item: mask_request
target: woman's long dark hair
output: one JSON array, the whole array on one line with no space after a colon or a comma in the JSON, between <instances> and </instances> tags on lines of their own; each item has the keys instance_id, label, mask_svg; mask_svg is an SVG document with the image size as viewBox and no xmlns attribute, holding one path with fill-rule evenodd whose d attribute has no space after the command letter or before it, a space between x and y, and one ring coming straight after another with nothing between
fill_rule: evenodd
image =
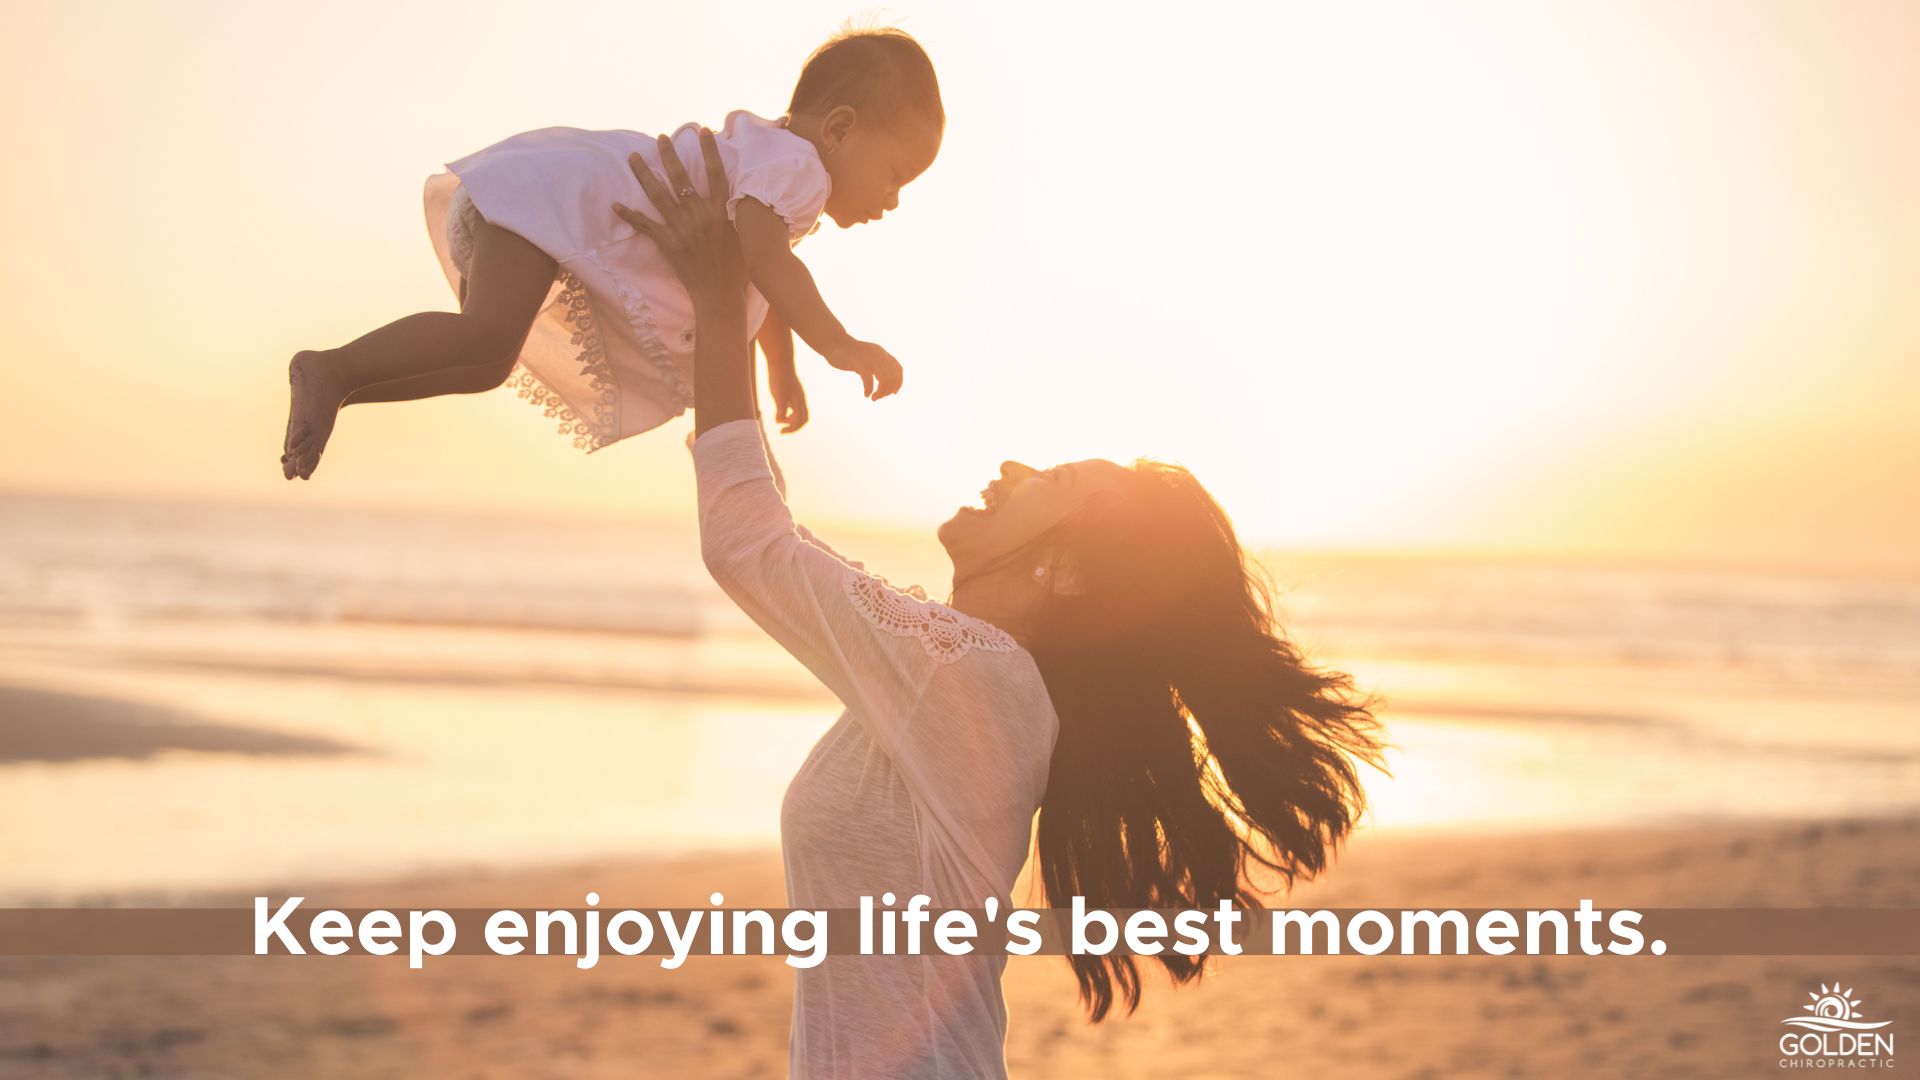
<instances>
[{"instance_id":1,"label":"woman's long dark hair","mask_svg":"<svg viewBox=\"0 0 1920 1080\"><path fill-rule=\"evenodd\" d=\"M1059 716L1060 729L1037 829L1037 868L1050 904L1083 895L1089 907L1213 909L1225 898L1252 910L1262 905L1245 883L1250 859L1276 872L1287 886L1321 872L1366 805L1356 761L1382 765L1378 724L1346 675L1312 668L1276 626L1266 579L1243 551L1223 510L1186 469L1143 460L1129 469L1126 489L1093 497L1081 511L1013 556L1032 558L1037 549L1061 555L1076 587L1054 597L1038 612L1030 646ZM1133 956L1069 957L1092 1023L1107 1017L1118 990L1129 1014L1138 1006L1142 983ZM1199 977L1207 958L1164 952L1156 957L1177 985Z\"/></svg>"}]
</instances>

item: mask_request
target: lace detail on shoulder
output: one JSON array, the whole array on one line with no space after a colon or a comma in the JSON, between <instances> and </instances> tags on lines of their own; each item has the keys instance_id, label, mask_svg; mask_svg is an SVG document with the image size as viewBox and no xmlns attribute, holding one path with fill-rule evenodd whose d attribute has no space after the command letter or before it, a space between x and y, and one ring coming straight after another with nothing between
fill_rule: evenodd
<instances>
[{"instance_id":1,"label":"lace detail on shoulder","mask_svg":"<svg viewBox=\"0 0 1920 1080\"><path fill-rule=\"evenodd\" d=\"M844 577L844 588L852 604L870 623L897 636L918 638L930 656L942 663L952 663L976 648L993 652L1011 652L1019 647L1013 638L1002 629L933 601L917 585L901 591L876 575L850 567Z\"/></svg>"},{"instance_id":2,"label":"lace detail on shoulder","mask_svg":"<svg viewBox=\"0 0 1920 1080\"><path fill-rule=\"evenodd\" d=\"M525 367L517 365L506 385L520 397L543 409L547 418L557 420L559 432L573 437L574 447L590 452L603 448L618 439L618 387L605 351L585 285L571 271L560 272L562 290L553 305L572 332L571 343L581 348L575 359L582 373L588 376L594 396L592 418L583 417Z\"/></svg>"}]
</instances>

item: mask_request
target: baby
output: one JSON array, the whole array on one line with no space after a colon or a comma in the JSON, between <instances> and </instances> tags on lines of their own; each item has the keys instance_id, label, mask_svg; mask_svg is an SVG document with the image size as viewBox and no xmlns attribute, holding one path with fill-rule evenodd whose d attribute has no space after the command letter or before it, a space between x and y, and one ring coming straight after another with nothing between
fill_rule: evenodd
<instances>
[{"instance_id":1,"label":"baby","mask_svg":"<svg viewBox=\"0 0 1920 1080\"><path fill-rule=\"evenodd\" d=\"M333 350L299 352L290 363L291 403L282 462L286 478L312 476L342 405L480 392L510 383L588 452L667 422L690 407L694 332L691 299L652 243L614 213L613 203L651 211L631 171L630 155L661 176L660 141L634 132L551 128L518 135L453 163L426 184L429 231L462 310L412 314ZM867 394L878 400L901 386L901 366L883 347L853 338L828 307L792 246L816 229L823 212L843 228L880 217L897 206L899 190L931 165L944 135L944 112L933 66L922 48L906 33L889 29L845 33L815 51L803 68L785 117L773 122L740 110L730 114L716 139L730 188L728 205L749 271L748 318L765 355L777 421L789 432L807 421L805 395L793 369L793 332L835 367L860 374ZM688 124L670 138L682 161L699 161L699 128ZM706 194L704 170L695 171L689 193Z\"/></svg>"}]
</instances>

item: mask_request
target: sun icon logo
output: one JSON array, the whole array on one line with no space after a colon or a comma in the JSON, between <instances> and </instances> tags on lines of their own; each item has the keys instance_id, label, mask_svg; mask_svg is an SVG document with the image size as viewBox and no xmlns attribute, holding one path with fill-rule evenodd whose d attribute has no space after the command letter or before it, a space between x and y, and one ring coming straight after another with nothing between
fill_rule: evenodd
<instances>
[{"instance_id":1,"label":"sun icon logo","mask_svg":"<svg viewBox=\"0 0 1920 1080\"><path fill-rule=\"evenodd\" d=\"M1802 1006L1804 1010L1812 1012L1817 1017L1824 1019L1853 1020L1859 1018L1859 1001L1851 998L1852 989L1841 990L1837 981L1830 990L1826 984L1821 984L1819 992L1808 992L1814 1003Z\"/></svg>"},{"instance_id":2,"label":"sun icon logo","mask_svg":"<svg viewBox=\"0 0 1920 1080\"><path fill-rule=\"evenodd\" d=\"M1787 1018L1780 1023L1806 1029L1825 1032L1874 1030L1888 1026L1892 1021L1869 1022L1861 1020L1860 1001L1854 998L1852 988L1842 989L1841 984L1836 980L1831 987L1823 983L1817 992L1808 992L1811 1003L1800 1006L1812 1016Z\"/></svg>"}]
</instances>

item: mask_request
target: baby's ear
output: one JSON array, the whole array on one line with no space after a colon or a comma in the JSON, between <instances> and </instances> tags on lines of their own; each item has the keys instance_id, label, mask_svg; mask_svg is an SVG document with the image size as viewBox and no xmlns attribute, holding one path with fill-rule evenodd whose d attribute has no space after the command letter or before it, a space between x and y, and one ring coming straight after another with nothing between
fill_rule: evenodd
<instances>
[{"instance_id":1,"label":"baby's ear","mask_svg":"<svg viewBox=\"0 0 1920 1080\"><path fill-rule=\"evenodd\" d=\"M839 105L830 110L823 119L821 126L821 132L829 147L837 148L839 143L854 131L858 122L857 110L852 105Z\"/></svg>"}]
</instances>

